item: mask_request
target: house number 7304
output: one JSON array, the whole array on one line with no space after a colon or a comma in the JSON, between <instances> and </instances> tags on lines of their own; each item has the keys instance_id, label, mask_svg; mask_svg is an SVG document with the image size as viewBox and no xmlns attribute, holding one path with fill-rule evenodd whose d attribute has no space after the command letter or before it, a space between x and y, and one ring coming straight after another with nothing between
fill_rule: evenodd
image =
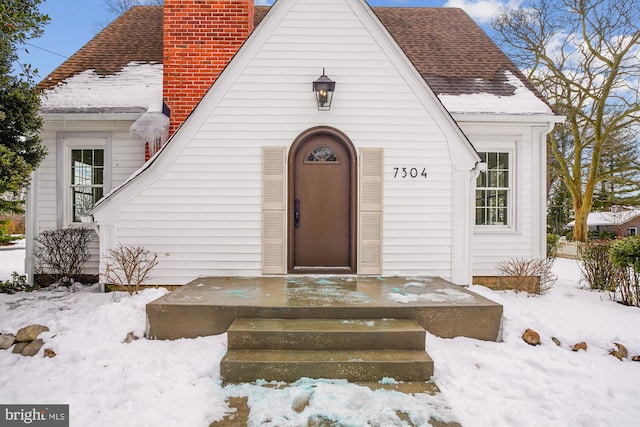
<instances>
[{"instance_id":1,"label":"house number 7304","mask_svg":"<svg viewBox=\"0 0 640 427\"><path fill-rule=\"evenodd\" d=\"M410 179L427 178L426 168L421 168L423 169L412 167L414 168L400 167L393 167L394 172L393 179Z\"/></svg>"}]
</instances>

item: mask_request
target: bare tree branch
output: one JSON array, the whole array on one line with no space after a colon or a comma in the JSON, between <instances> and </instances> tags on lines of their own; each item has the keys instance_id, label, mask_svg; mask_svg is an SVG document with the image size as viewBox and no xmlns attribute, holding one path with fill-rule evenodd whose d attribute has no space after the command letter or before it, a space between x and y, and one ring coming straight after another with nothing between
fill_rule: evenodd
<instances>
[{"instance_id":1,"label":"bare tree branch","mask_svg":"<svg viewBox=\"0 0 640 427\"><path fill-rule=\"evenodd\" d=\"M568 117L566 123L557 127L555 132L548 138L554 166L572 196L575 219L574 238L584 242L587 238L586 219L592 207L594 192L598 184L610 178L612 170L601 167L602 158L626 130L640 125L640 66L637 59L640 54L640 10L636 0L530 0L520 8L501 11L494 22L494 27L506 49L558 112ZM630 139L637 142L637 134ZM637 163L635 158L628 165Z\"/></svg>"},{"instance_id":2,"label":"bare tree branch","mask_svg":"<svg viewBox=\"0 0 640 427\"><path fill-rule=\"evenodd\" d=\"M108 10L115 15L119 15L126 11L130 8L134 6L149 5L162 5L164 0L104 0Z\"/></svg>"}]
</instances>

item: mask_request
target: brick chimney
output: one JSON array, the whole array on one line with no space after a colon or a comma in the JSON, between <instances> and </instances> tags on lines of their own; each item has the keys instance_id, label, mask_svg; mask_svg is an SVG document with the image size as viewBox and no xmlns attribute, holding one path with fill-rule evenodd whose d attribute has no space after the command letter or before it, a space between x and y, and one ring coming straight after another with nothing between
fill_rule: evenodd
<instances>
[{"instance_id":1,"label":"brick chimney","mask_svg":"<svg viewBox=\"0 0 640 427\"><path fill-rule=\"evenodd\" d=\"M163 100L170 110L170 122L169 135L173 134L191 112L253 30L254 26L254 0L164 0L163 40Z\"/></svg>"}]
</instances>

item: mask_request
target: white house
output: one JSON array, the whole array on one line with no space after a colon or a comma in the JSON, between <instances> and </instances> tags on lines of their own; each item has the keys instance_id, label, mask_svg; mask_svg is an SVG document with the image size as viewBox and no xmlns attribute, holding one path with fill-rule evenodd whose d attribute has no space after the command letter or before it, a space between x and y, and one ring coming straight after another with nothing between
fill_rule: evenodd
<instances>
[{"instance_id":1,"label":"white house","mask_svg":"<svg viewBox=\"0 0 640 427\"><path fill-rule=\"evenodd\" d=\"M159 264L153 273L155 284L181 285L199 276L248 276L316 273L439 276L459 284L469 284L473 277L496 276L495 264L510 257L545 257L545 136L560 119L522 74L462 10L438 8L370 8L364 0L279 0L271 7L253 7L253 0L165 0L164 7L135 7L121 16L43 81L43 138L50 153L36 172L28 200L28 271L33 272L32 240L42 229L92 225L99 235L88 271L97 274L100 254L120 244L142 246L158 254ZM321 76L336 83L329 109L327 95L311 90ZM93 224L81 223L81 217L92 218Z\"/></svg>"}]
</instances>

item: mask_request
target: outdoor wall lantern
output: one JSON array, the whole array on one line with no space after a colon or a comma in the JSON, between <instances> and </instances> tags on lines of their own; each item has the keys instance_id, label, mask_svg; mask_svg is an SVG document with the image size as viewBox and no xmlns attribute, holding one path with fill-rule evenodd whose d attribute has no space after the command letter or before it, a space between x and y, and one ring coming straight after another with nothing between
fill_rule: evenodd
<instances>
[{"instance_id":1,"label":"outdoor wall lantern","mask_svg":"<svg viewBox=\"0 0 640 427\"><path fill-rule=\"evenodd\" d=\"M316 100L317 100L318 110L323 111L330 110L333 94L335 88L336 82L327 77L323 67L323 74L318 79L313 82L313 91L315 92Z\"/></svg>"}]
</instances>

